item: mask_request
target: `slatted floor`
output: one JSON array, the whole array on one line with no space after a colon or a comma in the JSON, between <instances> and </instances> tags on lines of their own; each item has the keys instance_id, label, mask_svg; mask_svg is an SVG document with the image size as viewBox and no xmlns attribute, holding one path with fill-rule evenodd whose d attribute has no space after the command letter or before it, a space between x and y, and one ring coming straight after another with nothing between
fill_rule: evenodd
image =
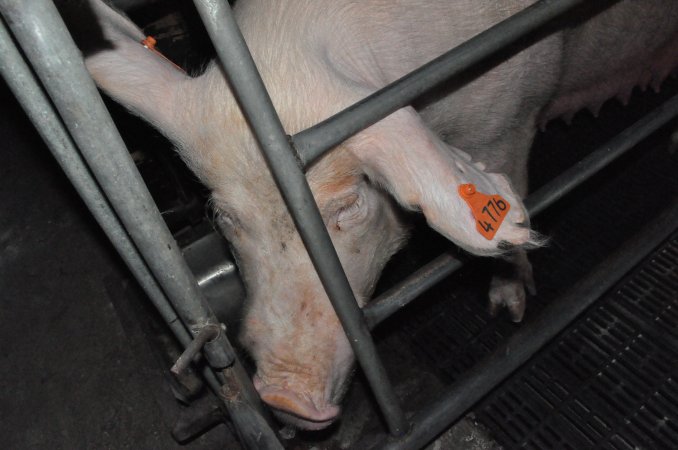
<instances>
[{"instance_id":1,"label":"slatted floor","mask_svg":"<svg viewBox=\"0 0 678 450\"><path fill-rule=\"evenodd\" d=\"M678 233L608 295L600 301L552 344L491 396L476 412L480 421L491 428L496 439L506 448L551 448L580 449L584 448L635 449L677 448L678 438Z\"/></svg>"},{"instance_id":2,"label":"slatted floor","mask_svg":"<svg viewBox=\"0 0 678 450\"><path fill-rule=\"evenodd\" d=\"M620 449L643 448L678 448L678 236L674 236L649 262L594 307L520 371L504 383L473 410L477 417L503 448L601 448ZM669 205L678 202L678 155L666 150L671 127L648 140L537 219L534 226L551 238L548 247L531 253L539 295L529 299L525 322L574 284ZM423 366L450 383L484 357L522 325L511 324L506 314L493 319L486 312L490 264L478 259L423 296L420 306L407 309L398 325ZM636 98L635 112L608 104L600 120L579 116L571 128L560 125L540 136L532 168L535 189L638 118L634 116L662 101L660 97L647 94Z\"/></svg>"}]
</instances>

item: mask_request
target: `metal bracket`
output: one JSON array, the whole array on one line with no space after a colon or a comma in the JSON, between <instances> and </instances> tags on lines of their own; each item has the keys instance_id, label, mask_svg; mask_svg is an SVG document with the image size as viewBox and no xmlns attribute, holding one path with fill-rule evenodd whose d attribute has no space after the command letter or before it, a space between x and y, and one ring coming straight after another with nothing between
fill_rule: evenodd
<instances>
[{"instance_id":1,"label":"metal bracket","mask_svg":"<svg viewBox=\"0 0 678 450\"><path fill-rule=\"evenodd\" d=\"M230 366L233 364L235 356L232 350L227 350L223 345L225 338L223 332L227 328L222 324L207 324L201 328L194 338L177 360L170 370L174 375L182 375L204 347L206 356L211 366L217 369L222 369Z\"/></svg>"}]
</instances>

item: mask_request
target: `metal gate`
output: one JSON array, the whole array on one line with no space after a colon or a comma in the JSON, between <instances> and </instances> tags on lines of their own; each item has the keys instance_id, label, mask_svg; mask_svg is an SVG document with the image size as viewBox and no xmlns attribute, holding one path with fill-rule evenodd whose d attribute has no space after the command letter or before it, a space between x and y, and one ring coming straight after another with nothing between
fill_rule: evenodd
<instances>
[{"instance_id":1,"label":"metal gate","mask_svg":"<svg viewBox=\"0 0 678 450\"><path fill-rule=\"evenodd\" d=\"M305 178L304 168L347 138L415 100L418 96L538 29L577 6L585 0L541 0L327 120L290 137L286 135L226 1L222 0L194 0L245 117L258 141L295 224L370 385L388 427L382 445L389 448L419 448L455 422L473 404L528 359L674 229L678 219L676 207L650 226L649 231L613 258L614 269L607 268L572 291L564 301L547 308L531 326L522 328L489 359L454 385L433 404L413 417L405 416L378 355L369 330L461 266L461 262L448 254L439 256L360 310L354 297ZM4 23L0 23L1 73L89 208L186 351L181 362L185 363L202 349L211 367L202 373L214 391L222 398L245 448L282 448L269 418L220 324L206 301L144 185L58 12L50 0L0 0ZM678 98L673 98L528 198L525 203L531 216L543 210L678 114ZM38 81L13 42L6 23L38 77ZM514 349L508 358L505 349Z\"/></svg>"}]
</instances>

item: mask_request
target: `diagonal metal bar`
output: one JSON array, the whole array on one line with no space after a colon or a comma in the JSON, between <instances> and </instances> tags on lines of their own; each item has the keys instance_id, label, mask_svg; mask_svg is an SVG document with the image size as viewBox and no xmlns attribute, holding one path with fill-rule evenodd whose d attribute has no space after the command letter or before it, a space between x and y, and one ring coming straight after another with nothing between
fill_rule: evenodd
<instances>
[{"instance_id":1,"label":"diagonal metal bar","mask_svg":"<svg viewBox=\"0 0 678 450\"><path fill-rule=\"evenodd\" d=\"M182 344L188 344L191 340L190 335L181 322L143 260L80 156L70 136L59 119L56 112L26 63L13 43L4 21L0 19L0 73L45 142L53 155L105 233L173 332Z\"/></svg>"},{"instance_id":2,"label":"diagonal metal bar","mask_svg":"<svg viewBox=\"0 0 678 450\"><path fill-rule=\"evenodd\" d=\"M174 309L191 332L195 334L204 326L219 323L201 293L195 280L152 200L85 67L81 56L53 3L47 0L20 2L12 0L0 0L0 11L46 89L74 141L78 144L84 158L146 263L170 300ZM248 448L282 448L274 432L268 427L251 428L264 422L257 394L238 360L222 373L232 390L223 396L232 419L236 423ZM233 350L224 333L206 353L208 361L221 361L215 367L224 368L223 362L232 358Z\"/></svg>"},{"instance_id":3,"label":"diagonal metal bar","mask_svg":"<svg viewBox=\"0 0 678 450\"><path fill-rule=\"evenodd\" d=\"M621 247L602 263L596 266L587 277L543 310L533 322L519 330L486 359L475 366L449 388L435 401L412 418L412 432L400 439L386 437L379 447L391 450L421 448L461 417L464 412L525 363L540 349L556 336L638 264L654 249L675 232L678 225L678 201L675 197L668 202L670 206L654 221Z\"/></svg>"},{"instance_id":4,"label":"diagonal metal bar","mask_svg":"<svg viewBox=\"0 0 678 450\"><path fill-rule=\"evenodd\" d=\"M238 101L255 135L260 147L322 283L342 325L357 358L367 378L392 434L399 435L406 431L404 416L377 352L368 328L341 265L303 172L298 163L250 53L234 19L228 3L224 0L194 0Z\"/></svg>"},{"instance_id":5,"label":"diagonal metal bar","mask_svg":"<svg viewBox=\"0 0 678 450\"><path fill-rule=\"evenodd\" d=\"M456 76L536 30L575 7L586 2L582 0L541 0L472 38L441 56L324 121L293 136L292 141L305 167L325 153L348 138L401 108L410 104L423 93ZM605 0L595 4L598 8L613 4L618 0Z\"/></svg>"},{"instance_id":6,"label":"diagonal metal bar","mask_svg":"<svg viewBox=\"0 0 678 450\"><path fill-rule=\"evenodd\" d=\"M525 201L526 208L532 217L538 214L594 175L607 165L624 154L652 133L678 116L678 95L662 104L585 158L532 194ZM446 253L434 259L375 299L364 308L365 317L370 327L375 326L415 299L423 292L444 279L464 264L458 259Z\"/></svg>"},{"instance_id":7,"label":"diagonal metal bar","mask_svg":"<svg viewBox=\"0 0 678 450\"><path fill-rule=\"evenodd\" d=\"M89 209L150 299L183 347L189 346L193 341L191 335L177 316L164 293L158 285L92 176L73 143L71 138L39 84L14 45L2 19L0 19L0 72L71 182L83 199ZM220 378L208 366L202 365L201 373L214 393L221 396L237 391L239 381L247 375L237 361L233 367L224 372ZM229 410L232 416L244 415L258 429L266 423L261 414L246 402L239 402L235 405L231 404ZM263 448L263 439L257 438L255 448ZM227 387L222 388L219 378L223 380Z\"/></svg>"}]
</instances>

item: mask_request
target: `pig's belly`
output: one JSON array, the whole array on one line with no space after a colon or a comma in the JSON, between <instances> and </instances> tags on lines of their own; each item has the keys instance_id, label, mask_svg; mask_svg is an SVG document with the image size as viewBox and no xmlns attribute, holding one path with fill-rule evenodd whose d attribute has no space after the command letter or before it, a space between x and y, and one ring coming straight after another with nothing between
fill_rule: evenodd
<instances>
[{"instance_id":1,"label":"pig's belly","mask_svg":"<svg viewBox=\"0 0 678 450\"><path fill-rule=\"evenodd\" d=\"M638 87L644 90L649 87L658 91L663 81L678 65L678 3L673 0L627 0L618 3L565 34L562 68L562 75L553 99L544 109L541 119L542 124L553 118L571 115L586 107L596 114L602 103L615 96L625 104L633 88Z\"/></svg>"}]
</instances>

